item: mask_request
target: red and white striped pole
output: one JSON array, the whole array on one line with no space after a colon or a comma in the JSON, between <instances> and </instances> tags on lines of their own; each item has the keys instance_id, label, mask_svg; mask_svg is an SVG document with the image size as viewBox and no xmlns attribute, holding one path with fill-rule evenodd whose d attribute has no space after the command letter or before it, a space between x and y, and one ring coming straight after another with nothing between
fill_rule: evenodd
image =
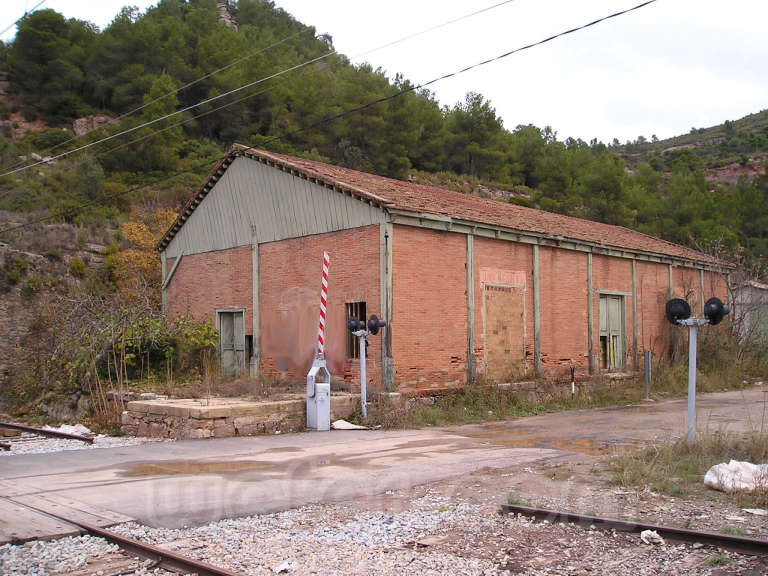
<instances>
[{"instance_id":1,"label":"red and white striped pole","mask_svg":"<svg viewBox=\"0 0 768 576\"><path fill-rule=\"evenodd\" d=\"M320 305L320 313L318 329L317 344L317 356L320 358L324 358L324 348L326 321L327 307L328 278L329 268L329 256L327 252L323 252L322 281Z\"/></svg>"}]
</instances>

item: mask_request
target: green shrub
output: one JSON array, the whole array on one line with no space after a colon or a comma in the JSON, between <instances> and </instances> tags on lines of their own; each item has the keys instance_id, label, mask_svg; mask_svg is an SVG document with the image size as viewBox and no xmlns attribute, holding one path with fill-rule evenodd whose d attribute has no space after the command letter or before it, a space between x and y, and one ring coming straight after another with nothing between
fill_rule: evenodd
<instances>
[{"instance_id":1,"label":"green shrub","mask_svg":"<svg viewBox=\"0 0 768 576\"><path fill-rule=\"evenodd\" d=\"M6 272L9 283L13 285L18 284L21 280L22 277L26 272L28 268L28 264L26 260L19 256L14 256L12 260L6 264Z\"/></svg>"},{"instance_id":2,"label":"green shrub","mask_svg":"<svg viewBox=\"0 0 768 576\"><path fill-rule=\"evenodd\" d=\"M46 253L46 257L50 260L56 261L60 261L62 256L61 251L57 248L53 247L48 249Z\"/></svg>"},{"instance_id":3,"label":"green shrub","mask_svg":"<svg viewBox=\"0 0 768 576\"><path fill-rule=\"evenodd\" d=\"M78 278L84 277L86 270L86 264L82 258L76 256L71 260L69 268L70 274Z\"/></svg>"},{"instance_id":4,"label":"green shrub","mask_svg":"<svg viewBox=\"0 0 768 576\"><path fill-rule=\"evenodd\" d=\"M36 274L31 274L26 278L25 282L21 285L20 293L23 298L30 298L42 288L44 284L44 279L40 276Z\"/></svg>"}]
</instances>

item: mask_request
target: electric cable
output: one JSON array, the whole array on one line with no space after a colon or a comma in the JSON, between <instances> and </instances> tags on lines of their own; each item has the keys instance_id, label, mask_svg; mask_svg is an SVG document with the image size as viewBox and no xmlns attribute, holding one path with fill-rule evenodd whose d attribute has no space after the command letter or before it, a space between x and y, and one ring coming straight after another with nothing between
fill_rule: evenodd
<instances>
[{"instance_id":1,"label":"electric cable","mask_svg":"<svg viewBox=\"0 0 768 576\"><path fill-rule=\"evenodd\" d=\"M21 166L17 164L9 170L0 173L0 177L6 176L62 158L104 142L124 135L211 102L230 95L239 91L324 59L339 52L334 49L322 55L258 80L243 85L237 88L152 120L101 139L78 147L63 153L51 157L47 157L37 162ZM423 30L400 38L352 56L352 58L358 58L406 41L499 7L511 3L516 0L503 0L503 1L458 17ZM162 96L134 110L134 112L156 101L166 96ZM70 139L56 147L61 146L76 139L78 137ZM219 70L227 69L229 65ZM118 117L123 118L129 114ZM209 76L218 71L213 71ZM196 81L188 85L193 85Z\"/></svg>"},{"instance_id":2,"label":"electric cable","mask_svg":"<svg viewBox=\"0 0 768 576\"><path fill-rule=\"evenodd\" d=\"M28 11L25 11L25 13L15 21L0 32L0 36L4 35L8 31L16 25L27 16L32 13L40 6L48 0L42 0L36 4L33 8Z\"/></svg>"},{"instance_id":3,"label":"electric cable","mask_svg":"<svg viewBox=\"0 0 768 576\"><path fill-rule=\"evenodd\" d=\"M198 83L247 60L282 44L299 36L309 30L309 28L295 33L238 59L228 64L187 83L175 90L171 91L116 117L116 120L121 120L134 114L153 104L178 93ZM45 150L46 154L63 147L76 140L101 129L99 127L88 131L83 134L74 136ZM10 167L13 169L25 164L25 161L21 161Z\"/></svg>"},{"instance_id":4,"label":"electric cable","mask_svg":"<svg viewBox=\"0 0 768 576\"><path fill-rule=\"evenodd\" d=\"M365 104L324 118L319 121L296 129L280 135L276 135L260 143L261 146L307 130L348 115L356 113L376 105L399 97L407 93L413 92L448 78L454 77L474 69L505 58L512 55L541 45L596 25L609 20L638 10L656 2L658 0L648 0L630 8L610 14L585 24L550 36L542 40L511 50L499 55L465 67L456 71L445 74L418 85L405 88L391 95L373 100ZM146 183L135 186L127 190L108 195L105 199L111 199L141 190L148 187L209 166L213 162L218 162L226 159L229 153ZM54 214L20 224L0 229L0 234L28 227L55 218ZM79 204L78 208L85 208L97 203L96 199ZM256 146L250 146L237 151L240 153L247 150L255 150Z\"/></svg>"}]
</instances>

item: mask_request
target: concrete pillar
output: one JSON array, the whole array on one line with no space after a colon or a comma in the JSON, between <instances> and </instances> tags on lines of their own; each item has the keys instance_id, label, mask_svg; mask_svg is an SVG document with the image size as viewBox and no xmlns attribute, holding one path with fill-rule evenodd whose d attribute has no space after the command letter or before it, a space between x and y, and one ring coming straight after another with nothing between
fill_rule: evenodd
<instances>
[{"instance_id":1,"label":"concrete pillar","mask_svg":"<svg viewBox=\"0 0 768 576\"><path fill-rule=\"evenodd\" d=\"M254 239L251 246L252 252L252 347L250 363L250 376L257 379L260 375L260 317L259 294L259 243Z\"/></svg>"},{"instance_id":2,"label":"concrete pillar","mask_svg":"<svg viewBox=\"0 0 768 576\"><path fill-rule=\"evenodd\" d=\"M589 373L592 374L595 372L595 360L593 335L594 323L593 285L592 274L593 263L592 262L592 253L588 251L587 256L587 315L588 355L588 361Z\"/></svg>"},{"instance_id":3,"label":"concrete pillar","mask_svg":"<svg viewBox=\"0 0 768 576\"><path fill-rule=\"evenodd\" d=\"M637 279L636 260L632 259L632 308L633 330L633 369L637 372L639 369L638 342L638 331L637 288Z\"/></svg>"},{"instance_id":4,"label":"concrete pillar","mask_svg":"<svg viewBox=\"0 0 768 576\"><path fill-rule=\"evenodd\" d=\"M382 372L382 385L385 391L393 392L395 388L394 377L394 361L392 355L392 306L393 290L392 257L393 223L381 223L380 228L380 294L382 319L387 322L387 327L382 331L381 344Z\"/></svg>"},{"instance_id":5,"label":"concrete pillar","mask_svg":"<svg viewBox=\"0 0 768 576\"><path fill-rule=\"evenodd\" d=\"M540 291L539 268L539 245L533 245L533 289L534 311L534 368L537 375L541 373L542 369L541 346L541 328L540 305Z\"/></svg>"},{"instance_id":6,"label":"concrete pillar","mask_svg":"<svg viewBox=\"0 0 768 576\"><path fill-rule=\"evenodd\" d=\"M475 310L474 277L474 266L473 235L468 234L466 238L467 239L466 254L466 284L467 306L467 384L473 384L475 380L476 371L475 346Z\"/></svg>"}]
</instances>

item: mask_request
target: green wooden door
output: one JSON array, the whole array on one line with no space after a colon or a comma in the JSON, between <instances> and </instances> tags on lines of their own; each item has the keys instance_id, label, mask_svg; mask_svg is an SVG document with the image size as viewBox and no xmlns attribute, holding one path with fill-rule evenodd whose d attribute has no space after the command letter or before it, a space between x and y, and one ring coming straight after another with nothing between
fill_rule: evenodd
<instances>
[{"instance_id":1,"label":"green wooden door","mask_svg":"<svg viewBox=\"0 0 768 576\"><path fill-rule=\"evenodd\" d=\"M625 344L624 297L615 295L599 295L599 347L600 365L602 369L611 370L619 370L625 367Z\"/></svg>"},{"instance_id":2,"label":"green wooden door","mask_svg":"<svg viewBox=\"0 0 768 576\"><path fill-rule=\"evenodd\" d=\"M219 312L219 323L220 345L219 344L222 378L229 379L239 377L244 367L245 357L244 317L242 311L234 312Z\"/></svg>"}]
</instances>

